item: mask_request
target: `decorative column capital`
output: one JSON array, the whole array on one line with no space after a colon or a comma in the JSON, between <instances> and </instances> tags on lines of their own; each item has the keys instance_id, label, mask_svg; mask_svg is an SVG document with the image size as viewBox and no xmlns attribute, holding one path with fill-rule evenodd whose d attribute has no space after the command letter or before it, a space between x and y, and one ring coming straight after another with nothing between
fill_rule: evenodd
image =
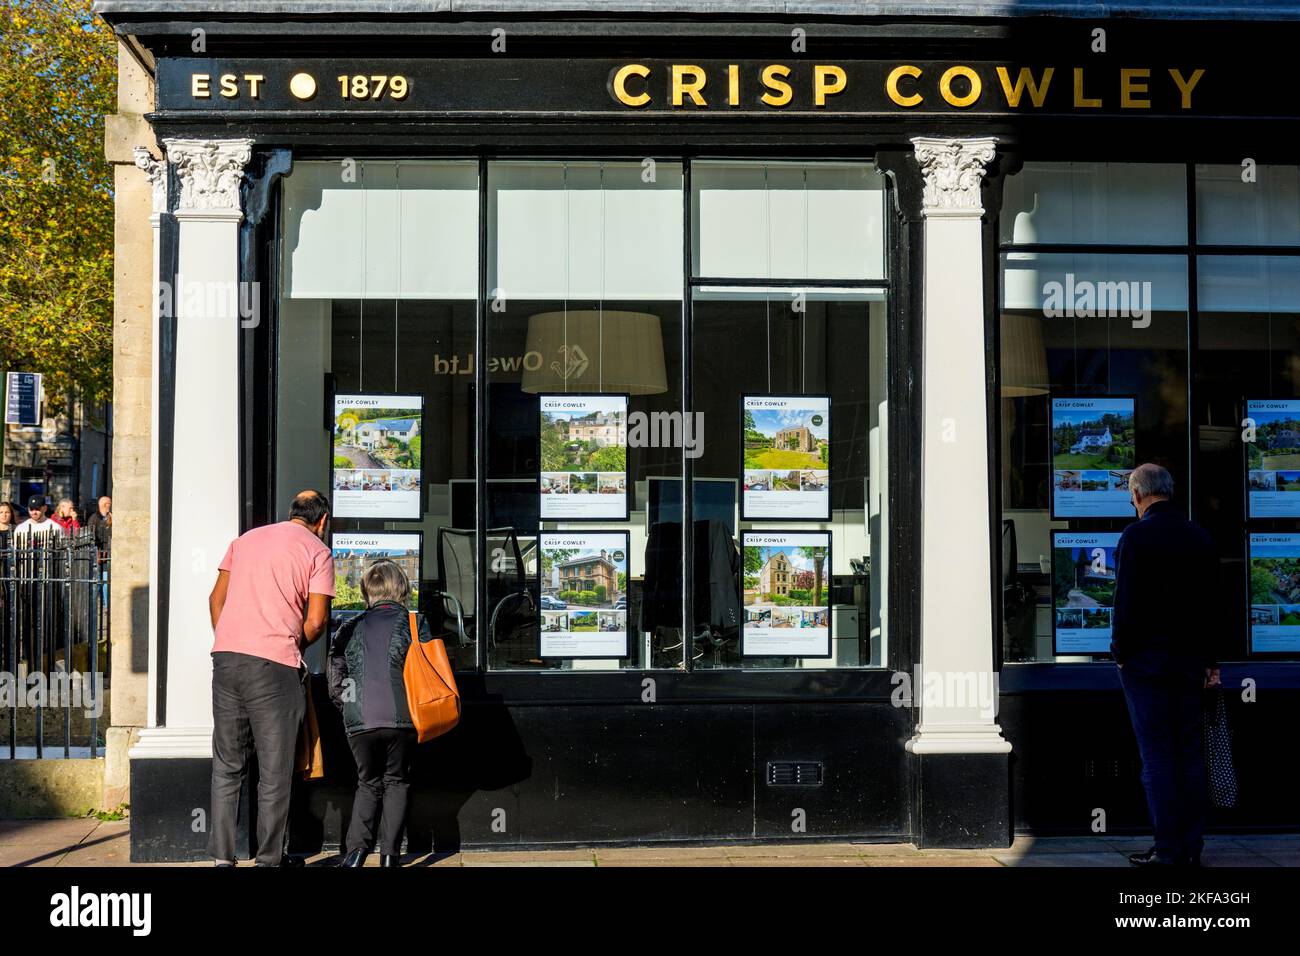
<instances>
[{"instance_id":1,"label":"decorative column capital","mask_svg":"<svg viewBox=\"0 0 1300 956\"><path fill-rule=\"evenodd\" d=\"M216 140L198 139L166 139L164 144L169 161L175 165L180 184L177 213L181 217L235 219L241 218L240 186L244 169L251 158L253 141L249 139Z\"/></svg>"},{"instance_id":2,"label":"decorative column capital","mask_svg":"<svg viewBox=\"0 0 1300 956\"><path fill-rule=\"evenodd\" d=\"M996 138L988 137L966 139L948 138L916 137L911 140L924 181L922 211L925 217L980 217L983 213L980 190L986 167L996 156Z\"/></svg>"},{"instance_id":3,"label":"decorative column capital","mask_svg":"<svg viewBox=\"0 0 1300 956\"><path fill-rule=\"evenodd\" d=\"M167 212L167 178L166 161L154 158L147 148L140 146L135 146L133 150L135 166L145 172L149 179L152 189L152 211L155 216Z\"/></svg>"}]
</instances>

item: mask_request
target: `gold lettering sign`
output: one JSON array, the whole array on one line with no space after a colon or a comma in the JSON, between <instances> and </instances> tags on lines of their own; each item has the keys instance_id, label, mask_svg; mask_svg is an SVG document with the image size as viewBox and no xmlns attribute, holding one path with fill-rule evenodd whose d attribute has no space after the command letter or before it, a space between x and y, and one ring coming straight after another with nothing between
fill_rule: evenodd
<instances>
[{"instance_id":1,"label":"gold lettering sign","mask_svg":"<svg viewBox=\"0 0 1300 956\"><path fill-rule=\"evenodd\" d=\"M1010 66L997 65L992 68L999 82L986 89L981 73L970 64L950 64L938 74L938 97L955 109L969 108L998 97L1009 110L1044 110L1056 67L1017 67L1013 80ZM883 84L884 95L891 104L906 109L922 106L933 81L918 64L901 63L889 69ZM669 107L708 108L705 92L711 71L698 64L670 64ZM629 63L615 69L608 85L613 98L624 106L636 108L654 105L648 82L655 68L642 63ZM1072 67L1071 105L1078 110L1100 109L1106 105L1106 97L1097 94L1115 81L1115 74L1098 69ZM760 67L758 103L770 108L783 108L794 102L795 86L790 80L792 68L784 64L769 63ZM1118 70L1119 110L1151 109L1152 69L1143 67L1128 67ZM811 89L813 107L820 109L849 88L852 78L849 70L839 64L814 64ZM1177 68L1167 69L1184 111L1192 108L1193 94L1207 71L1201 67L1186 74ZM744 92L740 64L726 65L726 103L729 108L741 105ZM195 96L208 95L199 93L196 78Z\"/></svg>"}]
</instances>

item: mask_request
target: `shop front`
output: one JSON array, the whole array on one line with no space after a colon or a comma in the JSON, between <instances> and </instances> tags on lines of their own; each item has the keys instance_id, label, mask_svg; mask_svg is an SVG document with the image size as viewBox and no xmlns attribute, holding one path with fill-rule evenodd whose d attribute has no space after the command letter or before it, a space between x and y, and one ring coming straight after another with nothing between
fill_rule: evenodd
<instances>
[{"instance_id":1,"label":"shop front","mask_svg":"<svg viewBox=\"0 0 1300 956\"><path fill-rule=\"evenodd\" d=\"M1287 509L1289 439L1300 432L1295 350L1300 298L1300 172L1266 118L1297 113L1289 97L1256 67L1247 98L1223 32L1279 48L1290 25L1262 25L989 17L970 20L737 14L692 19L688 3L620 16L521 4L454 14L358 3L240 5L104 0L98 7L157 83L149 121L158 148L137 153L154 186L155 378L148 724L131 751L133 859L203 858L211 736L208 589L229 538L284 515L296 491L318 487L332 499L338 621L360 609L359 572L380 555L400 562L453 658L466 709L459 728L422 749L408 837L411 849L658 841L855 840L1000 847L1017 831L1115 832L1144 826L1135 749L1107 648L1114 537L1133 516L1124 482L1136 462L1158 460L1176 475L1179 500L1220 542L1223 578L1203 585L1229 684L1259 688L1235 702L1244 799L1221 827L1296 825L1266 758L1295 702L1300 594L1290 594L1287 562L1300 561L1300 509ZM350 808L353 762L323 689L323 644L310 650L327 776L302 783L293 806L292 852L336 846Z\"/></svg>"}]
</instances>

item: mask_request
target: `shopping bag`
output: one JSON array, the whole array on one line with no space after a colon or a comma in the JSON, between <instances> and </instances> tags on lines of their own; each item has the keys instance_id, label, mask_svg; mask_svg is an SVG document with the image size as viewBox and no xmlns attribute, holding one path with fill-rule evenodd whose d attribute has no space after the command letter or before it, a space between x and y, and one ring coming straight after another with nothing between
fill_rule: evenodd
<instances>
[{"instance_id":1,"label":"shopping bag","mask_svg":"<svg viewBox=\"0 0 1300 956\"><path fill-rule=\"evenodd\" d=\"M1210 802L1213 807L1223 809L1233 808L1237 797L1237 781L1232 758L1231 739L1224 693L1221 687L1208 688L1205 694L1204 719L1204 740L1206 769Z\"/></svg>"},{"instance_id":2,"label":"shopping bag","mask_svg":"<svg viewBox=\"0 0 1300 956\"><path fill-rule=\"evenodd\" d=\"M312 780L323 778L324 774L322 749L320 732L311 692L311 681L309 676L306 687L306 706L303 720L300 725L295 754L295 768L304 779Z\"/></svg>"}]
</instances>

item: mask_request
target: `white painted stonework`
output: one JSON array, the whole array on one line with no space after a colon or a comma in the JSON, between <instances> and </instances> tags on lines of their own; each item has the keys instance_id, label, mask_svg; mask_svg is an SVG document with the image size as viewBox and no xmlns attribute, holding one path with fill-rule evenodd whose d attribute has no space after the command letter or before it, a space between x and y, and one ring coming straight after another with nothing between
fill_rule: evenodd
<instances>
[{"instance_id":1,"label":"white painted stonework","mask_svg":"<svg viewBox=\"0 0 1300 956\"><path fill-rule=\"evenodd\" d=\"M157 516L171 525L171 550L155 560L169 564L165 728L157 727L157 701L150 700L150 726L130 753L132 757L210 757L212 632L206 603L226 546L239 534L239 505L238 242L241 217L239 186L252 149L252 140L169 139L164 142L168 161L174 165L180 189L174 214L178 225L178 282L172 302L177 320L171 511Z\"/></svg>"},{"instance_id":2,"label":"white painted stonework","mask_svg":"<svg viewBox=\"0 0 1300 956\"><path fill-rule=\"evenodd\" d=\"M906 749L916 754L1005 753L1011 749L996 723L996 686L993 681L993 627L984 328L984 286L980 186L987 163L994 159L996 140L914 138L915 155L925 177L923 199L923 363L921 679L912 690L922 718Z\"/></svg>"}]
</instances>

